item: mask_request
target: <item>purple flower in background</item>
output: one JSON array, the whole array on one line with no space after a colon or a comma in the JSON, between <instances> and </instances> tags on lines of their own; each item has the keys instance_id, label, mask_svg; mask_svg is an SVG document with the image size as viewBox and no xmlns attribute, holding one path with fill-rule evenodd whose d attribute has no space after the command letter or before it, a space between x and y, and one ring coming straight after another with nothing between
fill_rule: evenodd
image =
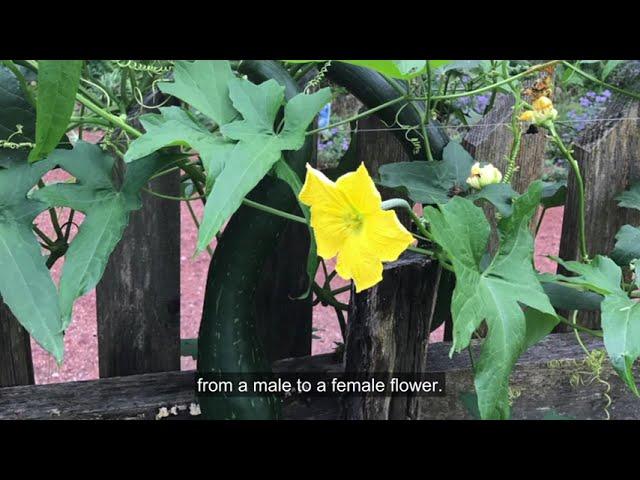
<instances>
[{"instance_id":1,"label":"purple flower in background","mask_svg":"<svg viewBox=\"0 0 640 480\"><path fill-rule=\"evenodd\" d=\"M335 127L330 130L330 131L332 135L336 135L338 133L338 129L339 128Z\"/></svg>"},{"instance_id":2,"label":"purple flower in background","mask_svg":"<svg viewBox=\"0 0 640 480\"><path fill-rule=\"evenodd\" d=\"M324 143L320 142L318 144L318 150L322 151L326 149L326 145Z\"/></svg>"},{"instance_id":3,"label":"purple flower in background","mask_svg":"<svg viewBox=\"0 0 640 480\"><path fill-rule=\"evenodd\" d=\"M587 97L593 98L596 97L596 93L594 91L590 91L586 93Z\"/></svg>"},{"instance_id":4,"label":"purple flower in background","mask_svg":"<svg viewBox=\"0 0 640 480\"><path fill-rule=\"evenodd\" d=\"M333 146L334 142L331 140L330 140L326 142L325 145L326 147L330 147Z\"/></svg>"},{"instance_id":5,"label":"purple flower in background","mask_svg":"<svg viewBox=\"0 0 640 480\"><path fill-rule=\"evenodd\" d=\"M488 95L480 95L476 96L476 102L477 110L482 111L484 111L488 104L489 104L490 96Z\"/></svg>"},{"instance_id":6,"label":"purple flower in background","mask_svg":"<svg viewBox=\"0 0 640 480\"><path fill-rule=\"evenodd\" d=\"M342 144L341 146L343 151L344 151L348 150L349 146L349 141L347 139L343 139Z\"/></svg>"},{"instance_id":7,"label":"purple flower in background","mask_svg":"<svg viewBox=\"0 0 640 480\"><path fill-rule=\"evenodd\" d=\"M581 106L586 108L590 106L591 105L591 101L586 97L581 97L579 101L579 102Z\"/></svg>"},{"instance_id":8,"label":"purple flower in background","mask_svg":"<svg viewBox=\"0 0 640 480\"><path fill-rule=\"evenodd\" d=\"M607 89L602 92L602 96L606 97L607 99L611 97L612 94L610 90Z\"/></svg>"},{"instance_id":9,"label":"purple flower in background","mask_svg":"<svg viewBox=\"0 0 640 480\"><path fill-rule=\"evenodd\" d=\"M599 96L601 95L597 96L596 95L595 101L599 103L603 103L607 101L608 98L604 96Z\"/></svg>"}]
</instances>

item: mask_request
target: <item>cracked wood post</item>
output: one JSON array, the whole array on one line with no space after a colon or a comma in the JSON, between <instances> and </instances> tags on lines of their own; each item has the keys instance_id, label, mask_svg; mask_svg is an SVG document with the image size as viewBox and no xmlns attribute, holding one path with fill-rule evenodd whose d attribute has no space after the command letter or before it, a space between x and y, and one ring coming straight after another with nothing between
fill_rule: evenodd
<instances>
[{"instance_id":1,"label":"cracked wood post","mask_svg":"<svg viewBox=\"0 0 640 480\"><path fill-rule=\"evenodd\" d=\"M99 372L101 378L156 372L180 370L180 202L163 199L142 191L142 208L131 213L129 223L120 242L110 257L104 274L96 289ZM180 196L180 172L176 171L151 180L148 185L151 190L165 195ZM157 113L157 110L148 110L140 106L135 106L129 115L133 127L143 129L137 117L141 113ZM160 91L145 96L143 105L158 105L167 98ZM122 175L122 170L115 169L116 178ZM176 100L172 98L167 105L176 105Z\"/></svg>"},{"instance_id":2,"label":"cracked wood post","mask_svg":"<svg viewBox=\"0 0 640 480\"><path fill-rule=\"evenodd\" d=\"M97 296L99 370L100 377L108 377L174 370L180 370L180 203L159 198L143 192L143 208L132 213L122 239L109 259L105 273L96 290ZM150 183L151 190L167 195L180 196L178 171L154 179Z\"/></svg>"},{"instance_id":3,"label":"cracked wood post","mask_svg":"<svg viewBox=\"0 0 640 480\"><path fill-rule=\"evenodd\" d=\"M427 349L430 328L437 296L438 285L441 271L438 263L419 254L405 252L399 260L384 265L383 280L375 286L357 294L352 287L347 340L345 350L345 371L361 374L386 373L396 374L427 372ZM406 396L384 397L361 395L345 396L342 414L343 419L411 419L418 417L418 397Z\"/></svg>"},{"instance_id":4,"label":"cracked wood post","mask_svg":"<svg viewBox=\"0 0 640 480\"><path fill-rule=\"evenodd\" d=\"M574 156L580 167L585 187L585 226L588 252L590 257L600 254L609 255L615 244L615 235L623 225L640 226L640 211L618 207L615 197L640 179L640 120L640 101L614 92L609 103L600 117L608 119L623 119L603 122L594 122L586 128L574 147ZM579 255L578 200L575 176L569 167L568 192L564 213L559 256L566 260L577 260ZM626 86L630 91L637 91L640 75L640 62L635 61L623 66L611 82L620 86L635 82L636 88ZM583 312L578 316L580 323L591 328L599 328L601 315L597 312ZM566 274L563 268L559 267L557 272Z\"/></svg>"},{"instance_id":5,"label":"cracked wood post","mask_svg":"<svg viewBox=\"0 0 640 480\"><path fill-rule=\"evenodd\" d=\"M0 387L4 387L33 384L34 380L33 364L31 354L30 338L28 333L19 323L13 315L7 305L2 302L2 298L0 296Z\"/></svg>"}]
</instances>

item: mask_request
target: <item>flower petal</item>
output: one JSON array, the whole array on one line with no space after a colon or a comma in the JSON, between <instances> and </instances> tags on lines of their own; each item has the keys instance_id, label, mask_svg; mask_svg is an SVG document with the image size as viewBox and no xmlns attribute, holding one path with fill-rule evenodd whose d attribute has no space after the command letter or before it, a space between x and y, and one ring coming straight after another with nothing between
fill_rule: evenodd
<instances>
[{"instance_id":1,"label":"flower petal","mask_svg":"<svg viewBox=\"0 0 640 480\"><path fill-rule=\"evenodd\" d=\"M368 248L373 251L378 258L383 261L395 261L414 241L413 236L400 222L394 211L380 211L367 216L363 225L363 235L366 239Z\"/></svg>"},{"instance_id":2,"label":"flower petal","mask_svg":"<svg viewBox=\"0 0 640 480\"><path fill-rule=\"evenodd\" d=\"M307 164L307 172L304 185L299 195L300 201L309 206L311 211L311 224L316 239L318 255L325 259L334 257L344 242L348 234L344 218L351 210L348 200L336 187L335 183L330 180L321 172Z\"/></svg>"},{"instance_id":3,"label":"flower petal","mask_svg":"<svg viewBox=\"0 0 640 480\"><path fill-rule=\"evenodd\" d=\"M340 211L324 208L320 206L311 207L311 223L316 241L317 247L317 254L324 259L329 259L335 256L341 248L348 237L349 231L346 226Z\"/></svg>"},{"instance_id":4,"label":"flower petal","mask_svg":"<svg viewBox=\"0 0 640 480\"><path fill-rule=\"evenodd\" d=\"M326 206L339 205L343 207L348 207L348 203L343 193L339 191L334 182L327 178L324 174L307 163L306 167L307 171L304 184L299 194L300 201L310 207L319 206Z\"/></svg>"},{"instance_id":5,"label":"flower petal","mask_svg":"<svg viewBox=\"0 0 640 480\"><path fill-rule=\"evenodd\" d=\"M367 246L362 235L350 236L339 251L335 268L339 276L346 280L353 279L357 293L373 286L382 280L382 275L383 267L381 262L377 257Z\"/></svg>"},{"instance_id":6,"label":"flower petal","mask_svg":"<svg viewBox=\"0 0 640 480\"><path fill-rule=\"evenodd\" d=\"M355 172L350 172L340 177L336 182L337 189L344 193L349 200L351 204L358 212L363 213L373 212L381 208L381 197L363 162Z\"/></svg>"}]
</instances>

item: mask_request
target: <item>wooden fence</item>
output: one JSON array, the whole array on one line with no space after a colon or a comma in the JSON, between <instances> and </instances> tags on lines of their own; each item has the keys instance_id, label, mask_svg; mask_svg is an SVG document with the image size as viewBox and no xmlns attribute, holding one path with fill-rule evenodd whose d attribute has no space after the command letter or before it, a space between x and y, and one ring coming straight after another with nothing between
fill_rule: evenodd
<instances>
[{"instance_id":1,"label":"wooden fence","mask_svg":"<svg viewBox=\"0 0 640 480\"><path fill-rule=\"evenodd\" d=\"M34 386L29 337L5 307L0 305L0 406L0 418L163 418L189 418L197 413L192 372L180 372L180 220L178 204L144 196L144 208L133 215L122 242L113 255L97 291L99 369L101 380ZM352 292L344 357L334 354L311 356L312 300L292 300L289 293L300 291L305 282L304 261L309 238L306 229L291 225L282 239L282 248L269 257L263 286L255 297L261 337L276 372L305 371L334 371L447 372L447 397L438 398L345 398L288 399L285 410L286 418L347 418L352 419L469 418L460 396L472 390L472 375L466 354L448 358L449 342L427 344L442 272L436 263L410 253L385 266L384 281L359 295ZM613 197L640 177L640 103L615 94L605 116L616 120L588 127L575 149L587 183L587 220L590 255L609 252L619 227L625 223L640 224L640 215L616 207ZM512 377L515 418L542 418L549 409L579 418L603 418L604 390L599 382L574 387L570 383L571 370L584 355L570 333L557 333L531 348L520 360ZM490 161L502 167L512 140L508 127L512 107L508 97L498 97L495 108L463 140L463 144L479 161ZM380 164L408 159L397 140L387 132L358 132L358 156L375 175ZM520 192L542 172L546 139L544 133L525 134L514 185ZM640 418L640 405L608 367L602 377L611 383L613 403L609 409L613 418ZM573 258L577 250L575 185L570 175L559 256ZM155 181L154 190L178 196L178 175L166 175ZM359 123L363 131L381 124L374 118ZM599 321L595 312L586 319L592 325ZM450 324L444 338L450 337Z\"/></svg>"}]
</instances>

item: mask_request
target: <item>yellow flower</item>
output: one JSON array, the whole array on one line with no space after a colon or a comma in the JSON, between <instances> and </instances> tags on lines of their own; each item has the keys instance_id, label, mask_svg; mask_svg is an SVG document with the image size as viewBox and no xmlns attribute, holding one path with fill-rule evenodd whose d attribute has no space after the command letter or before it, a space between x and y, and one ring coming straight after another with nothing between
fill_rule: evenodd
<instances>
[{"instance_id":1,"label":"yellow flower","mask_svg":"<svg viewBox=\"0 0 640 480\"><path fill-rule=\"evenodd\" d=\"M554 107L552 102L547 96L541 96L532 103L533 110L528 110L522 113L518 118L522 121L534 123L538 125L542 125L546 122L556 120L558 113Z\"/></svg>"},{"instance_id":2,"label":"yellow flower","mask_svg":"<svg viewBox=\"0 0 640 480\"><path fill-rule=\"evenodd\" d=\"M400 255L413 241L413 237L398 220L395 212L382 210L381 205L381 197L364 165L360 165L356 171L345 174L335 182L331 181L321 172L307 164L307 172L305 182L299 196L300 200L311 208L311 221L320 257L327 259L337 256L336 270L339 276L346 280L353 279L357 292L371 287L382 280L382 262L396 260Z\"/></svg>"},{"instance_id":3,"label":"yellow flower","mask_svg":"<svg viewBox=\"0 0 640 480\"><path fill-rule=\"evenodd\" d=\"M465 181L473 188L479 190L490 184L499 183L502 179L502 174L499 169L498 169L491 164L481 167L478 161L472 166L470 177Z\"/></svg>"}]
</instances>

